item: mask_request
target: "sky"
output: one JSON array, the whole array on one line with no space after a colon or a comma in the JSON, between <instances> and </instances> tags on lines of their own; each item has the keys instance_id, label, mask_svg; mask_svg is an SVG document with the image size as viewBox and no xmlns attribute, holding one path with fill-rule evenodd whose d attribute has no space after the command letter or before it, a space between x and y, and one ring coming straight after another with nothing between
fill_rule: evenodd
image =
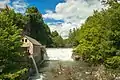
<instances>
[{"instance_id":1,"label":"sky","mask_svg":"<svg viewBox=\"0 0 120 80\"><path fill-rule=\"evenodd\" d=\"M51 31L57 30L59 33L63 38L67 38L68 36L69 30L74 28L78 28L84 23L87 18L88 17L92 15L93 14L93 10L100 10L105 7L102 5L101 4L100 0L0 0L0 8L4 8L6 4L8 5L16 11L14 12L17 12L24 13L27 7L34 6L36 6L42 15L45 22L49 26Z\"/></svg>"}]
</instances>

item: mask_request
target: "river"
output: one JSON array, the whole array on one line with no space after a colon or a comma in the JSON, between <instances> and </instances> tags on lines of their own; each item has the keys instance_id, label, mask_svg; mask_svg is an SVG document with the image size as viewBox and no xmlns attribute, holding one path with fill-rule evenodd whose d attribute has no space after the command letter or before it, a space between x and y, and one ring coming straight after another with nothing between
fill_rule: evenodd
<instances>
[{"instance_id":1,"label":"river","mask_svg":"<svg viewBox=\"0 0 120 80\"><path fill-rule=\"evenodd\" d=\"M40 66L39 76L34 76L33 75L32 80L103 80L102 78L105 78L105 80L110 80L108 79L109 77L109 75L106 76L108 77L104 76L103 75L106 75L104 71L103 73L104 69L103 67L98 68L96 67L90 67L88 64L81 61L75 61L71 58L72 56L72 49L70 48L47 48L47 54L49 58ZM102 75L102 77L100 76Z\"/></svg>"}]
</instances>

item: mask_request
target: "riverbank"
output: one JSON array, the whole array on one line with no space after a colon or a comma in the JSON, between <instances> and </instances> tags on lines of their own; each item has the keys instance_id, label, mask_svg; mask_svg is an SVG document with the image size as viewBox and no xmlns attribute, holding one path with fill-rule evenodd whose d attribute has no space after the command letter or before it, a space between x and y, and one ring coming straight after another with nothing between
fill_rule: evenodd
<instances>
[{"instance_id":1,"label":"riverbank","mask_svg":"<svg viewBox=\"0 0 120 80\"><path fill-rule=\"evenodd\" d=\"M119 80L120 73L118 72L119 70L117 71L110 69L109 70L107 69L102 65L94 66L90 66L89 64L82 61L75 61L71 60L72 52L72 49L65 49L61 48L57 49L58 48L54 49L47 49L47 53L49 58L49 60L47 60L38 68L40 68L39 72L39 76L42 78L37 78L37 76L34 76L34 79L31 80ZM65 55L67 54L71 55L71 56ZM67 58L67 60L65 59L63 58Z\"/></svg>"},{"instance_id":2,"label":"riverbank","mask_svg":"<svg viewBox=\"0 0 120 80\"><path fill-rule=\"evenodd\" d=\"M42 80L118 80L120 79L119 76L120 76L119 72L114 71L116 70L109 69L109 70L104 67L103 65L95 66L90 66L86 63L81 61L61 61L55 60L57 61L51 60L53 61L46 61L43 65L40 71L44 76L44 79Z\"/></svg>"}]
</instances>

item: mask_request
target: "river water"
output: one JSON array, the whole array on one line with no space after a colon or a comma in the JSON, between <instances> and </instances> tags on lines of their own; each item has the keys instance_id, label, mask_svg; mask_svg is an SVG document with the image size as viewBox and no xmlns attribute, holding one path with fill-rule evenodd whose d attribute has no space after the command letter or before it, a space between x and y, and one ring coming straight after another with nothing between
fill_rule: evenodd
<instances>
[{"instance_id":1,"label":"river water","mask_svg":"<svg viewBox=\"0 0 120 80\"><path fill-rule=\"evenodd\" d=\"M37 75L38 76L34 76L33 75L32 80L82 80L83 77L84 79L86 75L85 75L87 71L87 73L88 74L90 73L86 70L89 70L87 69L89 68L84 66L87 65L81 62L73 61L72 56L72 48L48 48L46 49L48 57L44 63L40 66L39 76ZM80 74L79 72L80 70ZM80 79L77 79L78 78Z\"/></svg>"},{"instance_id":2,"label":"river water","mask_svg":"<svg viewBox=\"0 0 120 80\"><path fill-rule=\"evenodd\" d=\"M52 75L52 70L55 69L57 69L60 65L64 65L64 66L68 65L72 65L71 64L73 61L72 57L71 59L72 55L72 48L48 48L46 49L48 58L46 60L43 64L44 65L40 66L40 72L39 70L40 74L40 77L38 77L38 75L33 77L32 80L53 80L52 77L51 73Z\"/></svg>"},{"instance_id":3,"label":"river water","mask_svg":"<svg viewBox=\"0 0 120 80\"><path fill-rule=\"evenodd\" d=\"M71 59L72 55L72 49L70 48L47 48L47 53L48 57L44 63L40 66L39 77L38 75L36 76L32 76L34 77L30 80L103 80L101 77L101 75L104 75L105 72L102 73L103 67L100 67L99 69L96 67L91 67L87 64L81 61L82 62L78 61L73 61L72 57ZM108 79L109 76L105 77L107 76L104 76L102 77L107 79L104 80L109 80L111 79ZM114 80L113 78L112 80Z\"/></svg>"}]
</instances>

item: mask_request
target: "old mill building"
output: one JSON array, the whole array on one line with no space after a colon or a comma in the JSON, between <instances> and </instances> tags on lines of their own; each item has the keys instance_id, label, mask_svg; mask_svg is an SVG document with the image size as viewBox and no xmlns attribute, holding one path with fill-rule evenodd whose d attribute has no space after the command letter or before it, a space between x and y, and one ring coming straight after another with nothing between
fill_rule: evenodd
<instances>
[{"instance_id":1,"label":"old mill building","mask_svg":"<svg viewBox=\"0 0 120 80\"><path fill-rule=\"evenodd\" d=\"M45 47L41 45L38 41L30 37L25 35L26 36L23 36L22 40L21 40L23 44L22 43L22 47L21 45L23 52L24 50L24 53L31 55L33 55L34 59L35 57L36 63L37 63L43 60L44 60Z\"/></svg>"}]
</instances>

